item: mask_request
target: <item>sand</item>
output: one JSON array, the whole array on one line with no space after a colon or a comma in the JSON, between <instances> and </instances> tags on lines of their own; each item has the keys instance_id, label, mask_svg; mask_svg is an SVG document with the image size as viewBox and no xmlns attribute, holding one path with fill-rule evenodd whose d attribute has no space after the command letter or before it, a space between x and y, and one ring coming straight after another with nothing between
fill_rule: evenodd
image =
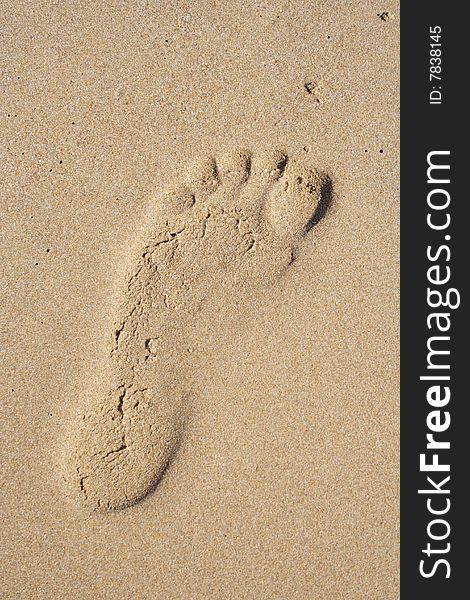
<instances>
[{"instance_id":1,"label":"sand","mask_svg":"<svg viewBox=\"0 0 470 600\"><path fill-rule=\"evenodd\" d=\"M398 290L398 192L399 10L397 2L135 2L57 2L1 3L1 115L2 123L1 256L2 560L1 598L226 599L398 599Z\"/></svg>"}]
</instances>

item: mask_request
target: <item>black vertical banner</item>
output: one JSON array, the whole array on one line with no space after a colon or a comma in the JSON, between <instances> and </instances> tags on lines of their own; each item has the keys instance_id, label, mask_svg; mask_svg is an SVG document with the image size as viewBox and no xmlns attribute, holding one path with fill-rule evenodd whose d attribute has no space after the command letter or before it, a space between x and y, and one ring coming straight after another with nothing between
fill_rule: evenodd
<instances>
[{"instance_id":1,"label":"black vertical banner","mask_svg":"<svg viewBox=\"0 0 470 600\"><path fill-rule=\"evenodd\" d=\"M468 107L464 115L463 102L467 93L468 53L463 8L455 3L431 0L423 3L411 2L402 3L401 26L401 407L401 599L459 599L468 595L466 582L470 577L469 551L466 543L469 530L467 513L470 494L467 462L470 458L470 434L467 408L470 398L464 386L464 374L470 370L470 358L465 342L469 334L467 306L470 256L469 193L463 186L464 177L469 173L468 152L462 142L468 135Z\"/></svg>"}]
</instances>

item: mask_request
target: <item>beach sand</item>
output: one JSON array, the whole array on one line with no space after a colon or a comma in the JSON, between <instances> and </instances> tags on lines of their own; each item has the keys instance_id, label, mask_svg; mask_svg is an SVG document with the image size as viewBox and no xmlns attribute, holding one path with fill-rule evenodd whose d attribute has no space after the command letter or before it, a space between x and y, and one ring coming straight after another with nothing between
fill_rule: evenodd
<instances>
[{"instance_id":1,"label":"beach sand","mask_svg":"<svg viewBox=\"0 0 470 600\"><path fill-rule=\"evenodd\" d=\"M2 427L2 577L0 597L11 599L207 599L392 600L399 597L399 380L399 9L397 1L190 2L118 1L41 2L0 4L0 117L2 125L0 394Z\"/></svg>"}]
</instances>

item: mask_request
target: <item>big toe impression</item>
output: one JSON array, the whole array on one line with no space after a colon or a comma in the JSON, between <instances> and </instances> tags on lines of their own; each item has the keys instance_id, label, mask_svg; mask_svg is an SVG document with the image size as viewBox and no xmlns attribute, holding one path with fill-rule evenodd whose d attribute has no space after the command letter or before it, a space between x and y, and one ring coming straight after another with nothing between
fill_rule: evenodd
<instances>
[{"instance_id":1,"label":"big toe impression","mask_svg":"<svg viewBox=\"0 0 470 600\"><path fill-rule=\"evenodd\" d=\"M320 204L325 188L325 181L316 170L308 167L296 161L289 161L283 175L275 185L268 201L268 213L273 226L279 235L298 239L309 230Z\"/></svg>"}]
</instances>

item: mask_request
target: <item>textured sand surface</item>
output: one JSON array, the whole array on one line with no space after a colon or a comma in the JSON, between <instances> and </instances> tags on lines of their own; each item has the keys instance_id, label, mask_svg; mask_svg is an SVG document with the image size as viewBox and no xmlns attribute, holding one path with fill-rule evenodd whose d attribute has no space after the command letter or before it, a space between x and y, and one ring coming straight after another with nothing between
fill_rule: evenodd
<instances>
[{"instance_id":1,"label":"textured sand surface","mask_svg":"<svg viewBox=\"0 0 470 600\"><path fill-rule=\"evenodd\" d=\"M1 233L1 428L2 598L157 599L395 599L398 595L398 101L399 18L398 2L150 2L35 2L0 3ZM67 479L67 461L79 446L80 465L90 464L93 443L107 437L79 433L83 414L109 391L109 350L123 297L127 313L136 304L152 305L120 339L133 366L157 362L164 417L170 423L168 440L180 425L167 419L176 406L185 405L184 429L175 444L144 443L124 478L92 481L91 501L80 501L80 481ZM171 262L156 293L139 251L173 236L182 222L192 224L178 263ZM244 157L224 159L235 148L245 148L254 164L265 150L282 149L289 158L285 174L269 168L283 193L261 191L255 176L264 169L243 167ZM315 170L330 177L332 193L329 209L305 231L320 201L314 183L302 197L302 182L317 182ZM183 306L184 318L163 319L166 334L147 328L161 317L152 302L163 290L167 307ZM194 232L206 216L184 216L209 205L215 219L205 247ZM145 495L161 472L152 462L154 445L168 449L171 461L157 487ZM121 291L137 265L141 267L139 301ZM217 158L217 173L206 177L189 166L205 156ZM118 420L136 408L134 387L131 394L112 404ZM214 180L220 187L207 202L191 190ZM136 505L117 511L95 511L99 498L118 508L143 497ZM191 183L170 194L164 192L174 181ZM125 479L138 491L127 503ZM238 273L222 285L220 270ZM122 452L115 438L104 448ZM131 346L134 338L143 341L145 352ZM128 381L126 368L119 364L119 376ZM154 220L171 220L156 230ZM163 450L159 465L169 461Z\"/></svg>"}]
</instances>

